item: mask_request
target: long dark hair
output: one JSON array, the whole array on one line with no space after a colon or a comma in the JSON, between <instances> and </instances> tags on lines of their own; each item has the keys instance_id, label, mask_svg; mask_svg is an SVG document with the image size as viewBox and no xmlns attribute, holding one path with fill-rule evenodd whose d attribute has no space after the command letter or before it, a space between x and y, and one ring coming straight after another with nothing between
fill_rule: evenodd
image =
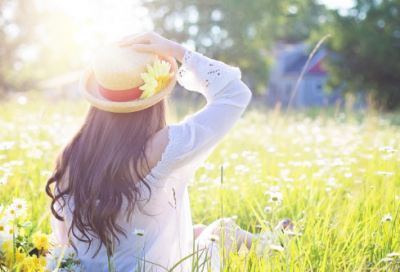
<instances>
[{"instance_id":1,"label":"long dark hair","mask_svg":"<svg viewBox=\"0 0 400 272\"><path fill-rule=\"evenodd\" d=\"M46 193L52 198L51 211L58 220L65 221L55 208L56 201L61 201L65 207L64 195L72 196L74 201L73 219L68 232L69 237L73 236L78 240L89 244L88 251L91 245L90 235L100 239L99 247L93 257L99 253L102 245L106 246L111 255L112 236L120 243L117 233L126 236L124 231L116 222L124 200L128 203L126 211L128 222L136 205L143 212L141 205L137 202L141 197L141 192L135 183L140 182L149 190L151 197L151 190L149 184L144 180L150 169L145 153L146 143L152 135L166 126L167 100L164 99L156 104L146 109L131 113L117 113L107 112L90 106L83 123L79 130L57 156L55 168L46 185ZM55 182L54 194L49 186ZM70 240L71 245L77 250L75 244Z\"/></svg>"}]
</instances>

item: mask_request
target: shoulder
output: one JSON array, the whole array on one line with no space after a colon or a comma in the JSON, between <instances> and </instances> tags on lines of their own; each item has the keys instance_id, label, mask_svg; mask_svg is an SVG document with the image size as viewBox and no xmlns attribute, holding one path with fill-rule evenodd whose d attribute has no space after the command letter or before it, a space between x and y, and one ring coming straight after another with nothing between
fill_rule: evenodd
<instances>
[{"instance_id":1,"label":"shoulder","mask_svg":"<svg viewBox=\"0 0 400 272\"><path fill-rule=\"evenodd\" d=\"M166 149L169 143L169 127L167 126L154 134L152 136L148 141L145 150L145 154L149 164L150 168L152 168L156 166L158 162L162 159L162 156Z\"/></svg>"}]
</instances>

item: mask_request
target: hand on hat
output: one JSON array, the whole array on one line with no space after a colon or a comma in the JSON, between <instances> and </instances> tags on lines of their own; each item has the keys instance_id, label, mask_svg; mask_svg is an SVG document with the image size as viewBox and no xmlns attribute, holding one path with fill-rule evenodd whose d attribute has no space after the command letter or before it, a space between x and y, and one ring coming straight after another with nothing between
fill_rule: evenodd
<instances>
[{"instance_id":1,"label":"hand on hat","mask_svg":"<svg viewBox=\"0 0 400 272\"><path fill-rule=\"evenodd\" d=\"M148 32L144 33L136 34L124 37L118 42L119 46L131 46L134 50L142 52L150 52L162 56L172 56L176 59L181 62L186 50L183 46L175 42L169 40L153 32Z\"/></svg>"}]
</instances>

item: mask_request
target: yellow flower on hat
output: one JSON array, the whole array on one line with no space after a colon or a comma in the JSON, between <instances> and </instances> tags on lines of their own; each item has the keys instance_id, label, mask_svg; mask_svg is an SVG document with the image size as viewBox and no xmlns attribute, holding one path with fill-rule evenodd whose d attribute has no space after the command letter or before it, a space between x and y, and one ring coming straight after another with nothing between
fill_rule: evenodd
<instances>
[{"instance_id":1,"label":"yellow flower on hat","mask_svg":"<svg viewBox=\"0 0 400 272\"><path fill-rule=\"evenodd\" d=\"M140 73L141 78L145 81L145 84L138 89L143 90L143 92L140 99L148 98L162 91L168 84L170 78L175 73L169 73L171 65L169 62L164 61L160 62L160 60L156 59L153 66L148 65L147 63L147 67L148 73Z\"/></svg>"}]
</instances>

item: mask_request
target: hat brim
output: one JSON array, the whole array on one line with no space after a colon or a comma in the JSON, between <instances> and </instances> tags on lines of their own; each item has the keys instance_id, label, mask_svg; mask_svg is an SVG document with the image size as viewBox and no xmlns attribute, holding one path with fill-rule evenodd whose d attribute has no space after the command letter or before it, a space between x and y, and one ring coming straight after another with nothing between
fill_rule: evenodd
<instances>
[{"instance_id":1,"label":"hat brim","mask_svg":"<svg viewBox=\"0 0 400 272\"><path fill-rule=\"evenodd\" d=\"M142 110L146 108L150 107L154 105L160 101L170 93L175 85L177 80L178 67L175 59L172 57L159 56L158 59L168 61L171 65L171 69L175 74L171 77L170 77L168 85L160 92L148 98L144 99L138 99L130 101L124 102L117 102L109 100L105 98L100 94L95 76L92 65L91 65L85 70L83 75L80 80L79 87L81 93L86 100L95 107L102 110L117 113L128 113Z\"/></svg>"}]
</instances>

